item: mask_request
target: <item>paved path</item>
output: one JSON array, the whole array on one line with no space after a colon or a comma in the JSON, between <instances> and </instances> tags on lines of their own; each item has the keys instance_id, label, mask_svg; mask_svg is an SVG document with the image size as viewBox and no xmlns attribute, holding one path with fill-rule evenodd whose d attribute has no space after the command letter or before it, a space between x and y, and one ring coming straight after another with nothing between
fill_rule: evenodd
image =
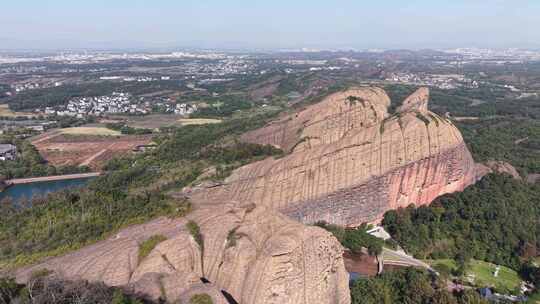
<instances>
[{"instance_id":1,"label":"paved path","mask_svg":"<svg viewBox=\"0 0 540 304\"><path fill-rule=\"evenodd\" d=\"M63 180L83 178L94 177L101 175L101 172L93 172L89 173L71 174L65 175L47 176L43 177L27 178L23 178L7 180L4 182L9 185L20 184L24 184L36 182L51 181Z\"/></svg>"},{"instance_id":2,"label":"paved path","mask_svg":"<svg viewBox=\"0 0 540 304\"><path fill-rule=\"evenodd\" d=\"M36 144L62 135L62 133L58 131L59 132L51 132L50 134L43 136L42 137L31 141L32 144Z\"/></svg>"},{"instance_id":3,"label":"paved path","mask_svg":"<svg viewBox=\"0 0 540 304\"><path fill-rule=\"evenodd\" d=\"M402 252L391 250L383 247L383 251L381 255L384 264L409 267L407 266L426 268L424 269L432 270L432 268L426 263L406 254Z\"/></svg>"},{"instance_id":4,"label":"paved path","mask_svg":"<svg viewBox=\"0 0 540 304\"><path fill-rule=\"evenodd\" d=\"M84 166L88 166L90 163L103 154L108 151L109 148L115 144L113 144L106 148L101 150L95 154L91 156L78 165L80 167Z\"/></svg>"}]
</instances>

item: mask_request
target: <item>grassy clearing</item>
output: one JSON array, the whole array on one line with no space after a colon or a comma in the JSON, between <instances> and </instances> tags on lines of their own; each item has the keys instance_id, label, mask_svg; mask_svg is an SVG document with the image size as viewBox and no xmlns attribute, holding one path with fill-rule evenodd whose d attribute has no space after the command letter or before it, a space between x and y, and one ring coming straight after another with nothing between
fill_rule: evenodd
<instances>
[{"instance_id":1,"label":"grassy clearing","mask_svg":"<svg viewBox=\"0 0 540 304\"><path fill-rule=\"evenodd\" d=\"M194 294L190 299L189 303L192 304L213 304L212 298L207 294Z\"/></svg>"},{"instance_id":2,"label":"grassy clearing","mask_svg":"<svg viewBox=\"0 0 540 304\"><path fill-rule=\"evenodd\" d=\"M447 267L448 269L453 270L457 268L455 261L450 259L439 259L437 260L425 260L426 264L427 263L436 269L437 266L443 265Z\"/></svg>"},{"instance_id":3,"label":"grassy clearing","mask_svg":"<svg viewBox=\"0 0 540 304\"><path fill-rule=\"evenodd\" d=\"M187 125L200 125L204 124L219 123L223 121L217 119L195 118L191 119L187 118L181 118L177 115L169 114L150 114L152 115L138 116L133 116L127 117L118 115L109 117L110 119L118 121L125 121L126 125L130 127L136 128L153 129L158 129L162 127L184 126Z\"/></svg>"},{"instance_id":4,"label":"grassy clearing","mask_svg":"<svg viewBox=\"0 0 540 304\"><path fill-rule=\"evenodd\" d=\"M221 123L222 121L223 120L215 119L195 118L191 118L189 119L178 119L178 122L182 125L195 125L212 124Z\"/></svg>"},{"instance_id":5,"label":"grassy clearing","mask_svg":"<svg viewBox=\"0 0 540 304\"><path fill-rule=\"evenodd\" d=\"M511 291L520 286L521 280L517 272L507 267L501 266L497 278L493 275L497 266L491 263L475 260L471 260L466 272L465 278L469 277L474 279L474 284L479 287L492 286L496 287L498 289L505 289ZM448 259L441 259L439 260L427 260L426 262L436 269L440 265L444 265L451 270L455 270L457 267L455 261Z\"/></svg>"},{"instance_id":6,"label":"grassy clearing","mask_svg":"<svg viewBox=\"0 0 540 304\"><path fill-rule=\"evenodd\" d=\"M0 117L20 117L24 116L25 117L32 117L37 116L31 113L23 112L13 112L9 107L7 104L0 104Z\"/></svg>"},{"instance_id":7,"label":"grassy clearing","mask_svg":"<svg viewBox=\"0 0 540 304\"><path fill-rule=\"evenodd\" d=\"M117 131L102 127L74 127L70 128L65 128L60 130L62 134L77 135L91 135L112 136L118 136L122 134L118 131Z\"/></svg>"},{"instance_id":8,"label":"grassy clearing","mask_svg":"<svg viewBox=\"0 0 540 304\"><path fill-rule=\"evenodd\" d=\"M114 116L110 116L111 119L118 121L125 121L126 125L133 128L152 129L158 129L162 127L180 126L181 124L177 121L179 116L171 114L150 114L152 115L136 116L131 116L127 117L118 115Z\"/></svg>"},{"instance_id":9,"label":"grassy clearing","mask_svg":"<svg viewBox=\"0 0 540 304\"><path fill-rule=\"evenodd\" d=\"M499 273L497 277L494 277L493 274L496 268L496 265L489 263L481 261L475 261L471 263L471 268L469 272L475 274L476 278L475 283L479 285L493 285L498 288L502 287L507 289L511 291L519 287L521 280L516 272L513 270L503 266L500 267Z\"/></svg>"}]
</instances>

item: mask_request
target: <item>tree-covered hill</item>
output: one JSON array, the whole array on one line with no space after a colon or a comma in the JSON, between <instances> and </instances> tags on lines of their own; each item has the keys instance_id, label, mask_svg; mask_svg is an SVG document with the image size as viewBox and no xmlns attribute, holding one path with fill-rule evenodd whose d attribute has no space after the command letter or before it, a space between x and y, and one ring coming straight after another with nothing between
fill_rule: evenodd
<instances>
[{"instance_id":1,"label":"tree-covered hill","mask_svg":"<svg viewBox=\"0 0 540 304\"><path fill-rule=\"evenodd\" d=\"M446 195L437 199L429 206L403 208L387 212L384 217L383 224L392 237L408 251L420 258L441 258L464 259L473 258L507 266L519 270L523 262L537 255L540 248L540 226L538 222L540 215L540 186L526 184L505 175L490 174L474 185L469 187L462 192Z\"/></svg>"}]
</instances>

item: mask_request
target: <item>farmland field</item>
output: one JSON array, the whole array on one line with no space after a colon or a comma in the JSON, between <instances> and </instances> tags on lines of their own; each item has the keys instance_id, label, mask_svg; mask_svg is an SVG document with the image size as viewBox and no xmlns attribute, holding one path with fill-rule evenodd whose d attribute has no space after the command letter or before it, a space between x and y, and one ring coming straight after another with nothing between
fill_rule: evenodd
<instances>
[{"instance_id":1,"label":"farmland field","mask_svg":"<svg viewBox=\"0 0 540 304\"><path fill-rule=\"evenodd\" d=\"M60 129L60 132L64 134L77 135L91 135L112 136L118 136L122 134L118 131L117 131L102 127L71 127L73 128L68 128Z\"/></svg>"},{"instance_id":2,"label":"farmland field","mask_svg":"<svg viewBox=\"0 0 540 304\"><path fill-rule=\"evenodd\" d=\"M158 129L162 127L180 126L177 115L167 114L151 114L153 115L139 116L131 116L126 118L125 116L110 116L111 119L116 120L125 120L126 124L131 127L135 128L154 129Z\"/></svg>"},{"instance_id":3,"label":"farmland field","mask_svg":"<svg viewBox=\"0 0 540 304\"><path fill-rule=\"evenodd\" d=\"M189 125L196 125L212 123L218 123L222 121L218 119L213 119L195 118L191 119L187 118L181 118L181 116L170 114L151 114L153 115L139 116L133 116L129 117L121 116L110 116L111 119L116 120L125 120L126 124L131 127L136 128L154 129L158 129L161 127L167 127Z\"/></svg>"},{"instance_id":4,"label":"farmland field","mask_svg":"<svg viewBox=\"0 0 540 304\"><path fill-rule=\"evenodd\" d=\"M213 124L222 122L221 120L217 119L196 118L190 118L192 119L178 119L178 122L182 125L194 125Z\"/></svg>"},{"instance_id":5,"label":"farmland field","mask_svg":"<svg viewBox=\"0 0 540 304\"><path fill-rule=\"evenodd\" d=\"M0 117L19 117L23 116L27 117L31 117L35 116L34 114L25 112L14 112L10 109L9 108L7 104L0 104Z\"/></svg>"},{"instance_id":6,"label":"farmland field","mask_svg":"<svg viewBox=\"0 0 540 304\"><path fill-rule=\"evenodd\" d=\"M109 160L115 157L132 153L133 149L139 145L144 145L150 143L152 139L152 135L115 135L114 131L103 128L85 127L75 129L66 133L63 129L52 130L36 137L31 140L32 144L36 146L42 156L50 163L57 166L68 165L88 166L94 170L100 170L103 165Z\"/></svg>"}]
</instances>

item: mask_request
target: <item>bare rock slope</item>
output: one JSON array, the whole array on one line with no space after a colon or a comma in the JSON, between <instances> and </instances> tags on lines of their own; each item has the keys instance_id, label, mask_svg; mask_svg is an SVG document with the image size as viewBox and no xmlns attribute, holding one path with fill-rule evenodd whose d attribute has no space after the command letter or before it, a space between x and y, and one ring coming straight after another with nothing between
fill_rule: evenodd
<instances>
[{"instance_id":1,"label":"bare rock slope","mask_svg":"<svg viewBox=\"0 0 540 304\"><path fill-rule=\"evenodd\" d=\"M193 201L205 204L216 204L224 201L239 202L250 202L271 207L305 223L322 220L343 225L353 225L380 220L385 211L414 204L419 205L427 204L440 195L462 190L477 179L475 165L458 129L448 120L428 110L429 89L423 87L407 98L392 116L387 112L390 102L388 95L380 88L364 87L351 89L331 95L321 102L245 135L243 140L264 144L272 144L292 153L280 159L268 159L239 168L219 186L192 188L187 191Z\"/></svg>"},{"instance_id":2,"label":"bare rock slope","mask_svg":"<svg viewBox=\"0 0 540 304\"><path fill-rule=\"evenodd\" d=\"M350 303L348 284L348 275L344 267L341 246L331 234L317 227L305 226L263 206L234 207L226 204L216 208L203 208L196 211L186 219L175 219L161 218L143 225L134 226L123 230L113 237L73 253L21 270L16 274L19 281L26 281L34 271L46 268L68 279L83 279L93 281L101 281L111 286L124 286L138 293L147 295L154 299L161 298L171 302L188 303L193 294L208 293L217 304L227 303L222 291L233 297L240 304L297 304L328 303L343 304ZM166 240L160 243L144 258L139 257L139 245L154 235L166 236ZM194 220L200 227L204 242L200 243L185 229L187 220ZM211 282L204 285L201 277Z\"/></svg>"},{"instance_id":3,"label":"bare rock slope","mask_svg":"<svg viewBox=\"0 0 540 304\"><path fill-rule=\"evenodd\" d=\"M122 286L155 299L160 298L170 302L188 303L191 296L201 293L210 294L215 304L227 303L226 296L241 304L350 304L347 273L344 266L342 246L330 233L318 227L304 225L293 219L305 222L325 221L346 225L355 225L368 221L378 221L387 210L411 204L422 205L445 193L459 191L476 180L477 170L459 132L452 123L428 110L429 91L424 88L411 95L392 116L387 112L390 102L388 95L380 88L355 88L328 96L325 100L244 136L244 140L281 147L291 153L279 159L268 159L239 168L221 184L209 183L185 190L196 204L196 210L186 218L178 219L159 218L148 223L127 228L110 238L72 253L17 271L16 276L19 281L26 282L33 272L46 268L67 279L82 279L102 282L112 286ZM140 253L140 245L156 234L165 238L143 257ZM202 237L201 242L186 229L186 223L191 220L199 224Z\"/></svg>"}]
</instances>

